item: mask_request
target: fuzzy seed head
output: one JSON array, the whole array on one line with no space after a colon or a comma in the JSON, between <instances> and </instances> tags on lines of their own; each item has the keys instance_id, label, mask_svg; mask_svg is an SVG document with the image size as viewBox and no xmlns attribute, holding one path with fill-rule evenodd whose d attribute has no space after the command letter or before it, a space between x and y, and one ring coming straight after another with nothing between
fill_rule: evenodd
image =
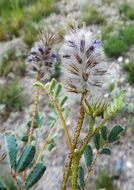
<instances>
[{"instance_id":1,"label":"fuzzy seed head","mask_svg":"<svg viewBox=\"0 0 134 190\"><path fill-rule=\"evenodd\" d=\"M107 69L106 67L105 58L101 45L101 41L97 41L92 38L92 36L91 32L87 31L83 28L81 29L72 29L69 34L65 36L64 43L61 49L62 65L62 71L64 75L65 81L65 86L67 90L71 92L78 93L89 92L93 90L93 87L98 88L102 87L103 81L103 77L106 73Z\"/></svg>"},{"instance_id":2,"label":"fuzzy seed head","mask_svg":"<svg viewBox=\"0 0 134 190\"><path fill-rule=\"evenodd\" d=\"M35 72L41 73L40 74L41 78L45 76L47 72L53 68L54 64L56 61L56 56L57 58L56 52L54 48L54 46L55 38L53 34L49 34L47 33L45 34L41 33L40 38L40 40L34 44L34 47L32 47L29 53L28 57L26 61L28 63L29 69Z\"/></svg>"}]
</instances>

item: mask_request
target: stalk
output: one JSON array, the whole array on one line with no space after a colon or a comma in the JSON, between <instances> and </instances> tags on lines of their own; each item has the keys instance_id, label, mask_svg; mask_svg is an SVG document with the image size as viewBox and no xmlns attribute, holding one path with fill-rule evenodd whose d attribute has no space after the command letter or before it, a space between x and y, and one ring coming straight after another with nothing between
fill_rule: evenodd
<instances>
[{"instance_id":1,"label":"stalk","mask_svg":"<svg viewBox=\"0 0 134 190\"><path fill-rule=\"evenodd\" d=\"M71 190L76 190L77 182L78 175L78 171L80 160L84 152L86 147L90 140L93 135L94 132L92 133L89 131L87 135L84 139L77 153L76 154L76 155L74 159L72 171L72 177L71 186ZM90 128L93 128L95 122L95 118L90 117L92 118L91 119Z\"/></svg>"},{"instance_id":2,"label":"stalk","mask_svg":"<svg viewBox=\"0 0 134 190\"><path fill-rule=\"evenodd\" d=\"M75 150L78 142L78 140L82 126L85 114L83 105L83 101L85 96L85 94L83 94L81 100L80 109L80 113L77 124L77 127L75 131L73 141L73 146L72 144L73 148L73 151ZM70 152L68 157L67 162L66 164L64 173L63 178L61 189L62 190L66 190L66 186L68 179L72 163L72 162L74 155L73 153L72 155L72 152Z\"/></svg>"},{"instance_id":3,"label":"stalk","mask_svg":"<svg viewBox=\"0 0 134 190\"><path fill-rule=\"evenodd\" d=\"M48 92L46 88L45 90L46 92L49 97L50 97L54 104L56 108L60 119L65 133L66 139L70 152L73 152L73 148L72 145L71 140L67 126L66 121L63 115L62 110L58 103L55 99L51 94L49 91Z\"/></svg>"},{"instance_id":4,"label":"stalk","mask_svg":"<svg viewBox=\"0 0 134 190\"><path fill-rule=\"evenodd\" d=\"M28 144L31 144L32 140L32 138L34 130L34 126L36 114L38 105L39 92L39 88L37 87L35 92L34 101L33 111L32 115L31 126L29 130L28 139ZM25 180L26 176L26 169L22 174L22 179ZM40 73L38 72L36 79L36 81L39 81L40 79Z\"/></svg>"},{"instance_id":5,"label":"stalk","mask_svg":"<svg viewBox=\"0 0 134 190\"><path fill-rule=\"evenodd\" d=\"M37 86L35 93L34 100L34 104L32 117L31 126L29 131L28 140L28 144L31 144L33 132L34 132L34 126L36 114L38 105L39 92L39 88ZM36 81L38 81L40 79L39 72L37 75Z\"/></svg>"}]
</instances>

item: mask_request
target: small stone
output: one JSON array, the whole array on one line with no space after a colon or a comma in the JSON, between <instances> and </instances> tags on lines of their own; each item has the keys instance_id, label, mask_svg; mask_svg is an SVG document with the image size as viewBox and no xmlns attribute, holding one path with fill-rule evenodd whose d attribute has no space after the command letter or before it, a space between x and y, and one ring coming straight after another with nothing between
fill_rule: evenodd
<instances>
[{"instance_id":1,"label":"small stone","mask_svg":"<svg viewBox=\"0 0 134 190\"><path fill-rule=\"evenodd\" d=\"M128 168L132 168L132 164L129 160L128 162L127 160L126 165Z\"/></svg>"},{"instance_id":2,"label":"small stone","mask_svg":"<svg viewBox=\"0 0 134 190\"><path fill-rule=\"evenodd\" d=\"M107 93L103 96L106 98L110 97L109 96L109 94Z\"/></svg>"},{"instance_id":3,"label":"small stone","mask_svg":"<svg viewBox=\"0 0 134 190\"><path fill-rule=\"evenodd\" d=\"M123 57L119 57L117 61L120 63L123 62Z\"/></svg>"},{"instance_id":4,"label":"small stone","mask_svg":"<svg viewBox=\"0 0 134 190\"><path fill-rule=\"evenodd\" d=\"M125 60L126 65L127 64L131 62L130 61L127 57Z\"/></svg>"}]
</instances>

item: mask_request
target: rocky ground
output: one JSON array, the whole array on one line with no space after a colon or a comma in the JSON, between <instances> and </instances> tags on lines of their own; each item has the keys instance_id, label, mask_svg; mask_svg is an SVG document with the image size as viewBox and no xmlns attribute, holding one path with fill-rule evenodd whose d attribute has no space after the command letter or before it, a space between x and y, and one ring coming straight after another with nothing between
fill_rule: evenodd
<instances>
[{"instance_id":1,"label":"rocky ground","mask_svg":"<svg viewBox=\"0 0 134 190\"><path fill-rule=\"evenodd\" d=\"M116 59L108 61L109 67L109 73L107 77L106 89L108 89L110 83L115 83L115 88L110 94L108 90L106 90L105 97L112 97L120 91L120 89L126 89L125 101L125 105L122 112L115 118L109 122L109 128L115 123L119 123L123 124L126 128L125 134L121 144L116 144L113 148L113 153L111 157L103 157L99 159L97 163L96 172L103 168L108 168L114 176L119 168L122 170L116 182L122 190L133 190L134 182L134 161L133 163L134 153L133 149L134 147L133 137L134 129L134 121L132 121L132 117L134 114L134 110L133 106L134 102L134 88L125 81L126 74L122 70L121 66L124 62L128 62L130 60L134 60L134 46L129 49L129 51L120 57ZM45 162L47 163L48 169L45 174L42 180L34 189L43 190L59 190L62 178L64 166L68 152L66 145L64 134L62 129L59 124L56 130L59 134L56 147L52 152L46 151L44 157ZM53 28L53 31L60 26L63 27L69 22L74 22L77 20L79 24L82 13L83 15L81 8L86 0L73 0L60 0L57 4L60 14L53 14L41 21L41 25L47 25ZM26 107L22 113L17 112L11 113L9 118L4 122L0 121L1 129L2 133L6 129L17 130L18 137L21 130L23 131L25 120L26 122L32 112L33 107L32 105L33 97L30 96L34 90L32 84L34 80L28 75L21 80L24 91L28 91L31 103L28 107ZM117 9L117 5L114 0L113 3L109 4L102 2L102 0L91 0L90 3L98 7L98 10L108 16L109 22L114 22L112 23L117 24L122 21L118 20ZM14 48L20 51L26 48L21 38L19 38L5 43L0 43L0 56L9 49ZM48 107L46 105L47 101L47 97L41 96L40 101L40 112L48 111ZM68 120L68 124L71 135L73 136L74 128L71 126L74 126L75 121L72 117ZM98 37L100 33L100 26L92 25L87 27L94 32ZM43 136L45 137L49 130L49 128L43 127ZM83 128L83 130L81 138L85 136L86 132ZM75 114L76 105L74 105L73 112L72 114ZM4 79L0 78L0 83L2 83ZM41 145L41 139L38 143ZM27 90L27 86L30 88Z\"/></svg>"}]
</instances>

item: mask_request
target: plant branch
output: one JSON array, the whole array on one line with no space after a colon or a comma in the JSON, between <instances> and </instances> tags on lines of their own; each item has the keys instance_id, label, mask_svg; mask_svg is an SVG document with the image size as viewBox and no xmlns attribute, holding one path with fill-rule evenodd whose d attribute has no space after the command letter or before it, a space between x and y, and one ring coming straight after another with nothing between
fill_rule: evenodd
<instances>
[{"instance_id":1,"label":"plant branch","mask_svg":"<svg viewBox=\"0 0 134 190\"><path fill-rule=\"evenodd\" d=\"M50 92L45 88L45 90L48 96L50 97L54 104L57 110L59 116L61 120L64 130L67 142L70 152L73 152L73 149L70 136L69 133L66 123L66 121L63 115L62 110L56 99L52 96Z\"/></svg>"},{"instance_id":2,"label":"plant branch","mask_svg":"<svg viewBox=\"0 0 134 190\"><path fill-rule=\"evenodd\" d=\"M78 150L74 159L72 171L72 177L71 186L71 190L76 190L77 181L78 173L79 164L81 157L82 156L84 152L86 147L94 133L94 132L91 133L90 129L87 135L84 139L79 149ZM94 127L95 119L96 118L91 117L90 126L90 128L93 128Z\"/></svg>"},{"instance_id":3,"label":"plant branch","mask_svg":"<svg viewBox=\"0 0 134 190\"><path fill-rule=\"evenodd\" d=\"M28 140L28 144L31 144L33 132L34 130L34 126L35 120L37 109L38 103L39 93L39 89L37 86L34 98L34 105L32 117L31 126L29 131ZM40 76L38 72L36 79L36 81L40 80Z\"/></svg>"},{"instance_id":4,"label":"plant branch","mask_svg":"<svg viewBox=\"0 0 134 190\"><path fill-rule=\"evenodd\" d=\"M33 113L32 114L31 126L29 130L28 139L28 144L31 144L33 134L34 130L34 126L36 114L38 105L39 92L39 88L37 87L35 92L34 101ZM25 180L26 176L26 169L22 174L22 179ZM36 79L36 81L40 80L40 73L38 72Z\"/></svg>"},{"instance_id":5,"label":"plant branch","mask_svg":"<svg viewBox=\"0 0 134 190\"><path fill-rule=\"evenodd\" d=\"M80 113L77 124L77 127L74 134L73 143L73 149L74 151L77 145L78 141L78 140L82 126L85 114L84 108L83 105L83 101L85 97L85 94L83 94L81 100L80 109ZM65 169L63 177L62 185L61 189L64 190L66 189L66 186L70 171L72 163L72 161L74 156L70 151L65 168Z\"/></svg>"}]
</instances>

